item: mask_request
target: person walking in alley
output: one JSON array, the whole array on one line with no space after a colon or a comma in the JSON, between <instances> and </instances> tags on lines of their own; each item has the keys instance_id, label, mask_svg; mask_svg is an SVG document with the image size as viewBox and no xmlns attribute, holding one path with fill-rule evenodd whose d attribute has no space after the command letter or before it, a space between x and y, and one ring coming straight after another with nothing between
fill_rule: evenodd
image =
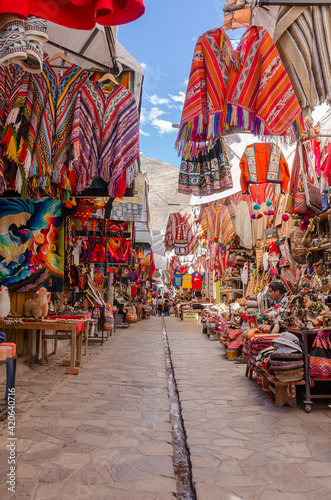
<instances>
[{"instance_id":1,"label":"person walking in alley","mask_svg":"<svg viewBox=\"0 0 331 500\"><path fill-rule=\"evenodd\" d=\"M162 297L159 297L157 303L158 311L158 315L160 316L162 315L163 307L163 301Z\"/></svg>"},{"instance_id":2,"label":"person walking in alley","mask_svg":"<svg viewBox=\"0 0 331 500\"><path fill-rule=\"evenodd\" d=\"M163 309L164 313L165 316L169 316L169 312L170 306L169 308L169 303L168 299L166 299L163 305Z\"/></svg>"},{"instance_id":3,"label":"person walking in alley","mask_svg":"<svg viewBox=\"0 0 331 500\"><path fill-rule=\"evenodd\" d=\"M154 297L152 299L152 315L155 316L156 316L157 312L157 299L158 298Z\"/></svg>"}]
</instances>

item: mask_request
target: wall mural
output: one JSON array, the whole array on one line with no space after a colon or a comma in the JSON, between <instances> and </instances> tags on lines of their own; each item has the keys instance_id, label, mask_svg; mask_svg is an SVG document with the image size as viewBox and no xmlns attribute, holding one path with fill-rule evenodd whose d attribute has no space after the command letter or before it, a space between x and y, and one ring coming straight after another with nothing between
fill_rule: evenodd
<instances>
[{"instance_id":1,"label":"wall mural","mask_svg":"<svg viewBox=\"0 0 331 500\"><path fill-rule=\"evenodd\" d=\"M38 289L41 285L46 287L49 291L63 291L64 255L64 231L61 201L49 198L32 200L10 199L0 199L0 284L8 287L10 291L33 291Z\"/></svg>"}]
</instances>

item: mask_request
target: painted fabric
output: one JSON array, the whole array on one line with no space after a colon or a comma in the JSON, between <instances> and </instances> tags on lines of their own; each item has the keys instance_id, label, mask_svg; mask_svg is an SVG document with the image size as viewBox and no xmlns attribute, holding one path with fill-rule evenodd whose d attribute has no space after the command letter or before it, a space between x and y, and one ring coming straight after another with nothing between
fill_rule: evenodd
<instances>
[{"instance_id":1,"label":"painted fabric","mask_svg":"<svg viewBox=\"0 0 331 500\"><path fill-rule=\"evenodd\" d=\"M233 182L225 147L219 139L213 148L205 154L199 153L198 157L191 160L182 158L179 175L178 186L178 192L184 194L202 196L210 195L233 187Z\"/></svg>"},{"instance_id":2,"label":"painted fabric","mask_svg":"<svg viewBox=\"0 0 331 500\"><path fill-rule=\"evenodd\" d=\"M182 285L183 289L191 289L192 287L192 276L190 275L183 275L182 280Z\"/></svg>"},{"instance_id":3,"label":"painted fabric","mask_svg":"<svg viewBox=\"0 0 331 500\"><path fill-rule=\"evenodd\" d=\"M174 277L174 286L177 287L181 287L182 285L182 275L180 274L175 274Z\"/></svg>"},{"instance_id":4,"label":"painted fabric","mask_svg":"<svg viewBox=\"0 0 331 500\"><path fill-rule=\"evenodd\" d=\"M0 199L0 284L8 287L10 291L36 291L40 286L44 286L50 291L63 291L64 257L64 235L62 211L62 202L54 199L46 198L32 201L17 199Z\"/></svg>"},{"instance_id":5,"label":"painted fabric","mask_svg":"<svg viewBox=\"0 0 331 500\"><path fill-rule=\"evenodd\" d=\"M252 26L247 29L235 51L233 49L229 38L222 28L213 29L200 36L195 49L176 146L178 153L189 158L196 156L204 144L213 145L216 138L228 133L243 131L250 131L257 135L290 135L294 138L299 138L305 130L301 110L289 78L282 63L278 52L268 32L263 28Z\"/></svg>"},{"instance_id":6,"label":"painted fabric","mask_svg":"<svg viewBox=\"0 0 331 500\"><path fill-rule=\"evenodd\" d=\"M286 160L279 146L273 143L271 144L255 143L246 147L240 161L241 177L241 186L243 192L247 192L249 184L273 183L277 183L281 184L282 191L285 192L287 188L290 178L289 168Z\"/></svg>"},{"instance_id":7,"label":"painted fabric","mask_svg":"<svg viewBox=\"0 0 331 500\"><path fill-rule=\"evenodd\" d=\"M109 266L126 265L130 266L132 261L132 240L127 238L115 237L107 238L107 246L106 250L107 262Z\"/></svg>"},{"instance_id":8,"label":"painted fabric","mask_svg":"<svg viewBox=\"0 0 331 500\"><path fill-rule=\"evenodd\" d=\"M169 215L165 236L165 247L167 251L174 249L176 255L186 255L195 251L198 245L197 232L197 228L192 216L186 213L183 216L179 213L173 213Z\"/></svg>"},{"instance_id":9,"label":"painted fabric","mask_svg":"<svg viewBox=\"0 0 331 500\"><path fill-rule=\"evenodd\" d=\"M143 279L152 278L155 270L155 265L154 261L153 252L150 244L146 243L136 243L135 248L135 267L138 272L138 276Z\"/></svg>"},{"instance_id":10,"label":"painted fabric","mask_svg":"<svg viewBox=\"0 0 331 500\"><path fill-rule=\"evenodd\" d=\"M198 274L193 274L192 277L192 289L195 290L201 290L202 288L202 279L203 281L202 275Z\"/></svg>"}]
</instances>

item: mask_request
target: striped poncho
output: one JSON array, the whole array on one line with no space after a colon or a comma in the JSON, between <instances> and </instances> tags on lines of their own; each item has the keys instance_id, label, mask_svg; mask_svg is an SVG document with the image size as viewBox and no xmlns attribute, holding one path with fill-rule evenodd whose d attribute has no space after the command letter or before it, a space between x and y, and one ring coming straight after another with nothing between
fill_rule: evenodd
<instances>
[{"instance_id":1,"label":"striped poncho","mask_svg":"<svg viewBox=\"0 0 331 500\"><path fill-rule=\"evenodd\" d=\"M194 253L198 246L197 231L196 225L192 216L186 213L182 215L179 213L171 213L169 216L164 240L166 251L174 250L177 255L185 255Z\"/></svg>"},{"instance_id":2,"label":"striped poncho","mask_svg":"<svg viewBox=\"0 0 331 500\"><path fill-rule=\"evenodd\" d=\"M211 147L216 138L227 133L250 131L257 135L290 135L298 139L304 130L303 118L299 104L288 76L273 41L266 30L259 27L252 26L247 29L236 50L234 52L229 38L221 27L207 32L200 37L195 48L193 59L176 147L180 155L190 158L196 156L206 143Z\"/></svg>"},{"instance_id":3,"label":"striped poncho","mask_svg":"<svg viewBox=\"0 0 331 500\"><path fill-rule=\"evenodd\" d=\"M51 180L58 186L65 187L61 182L65 168L68 149L68 139L72 123L75 98L80 88L88 79L88 72L74 64L64 72L63 77L58 78L51 67L46 56L43 65L43 71L39 74L30 74L26 73L12 89L8 107L8 113L3 131L3 137L4 153L7 158L14 161L20 167L16 182L16 190L20 192L26 184L30 192L37 194L40 189L43 194L52 194Z\"/></svg>"},{"instance_id":4,"label":"striped poncho","mask_svg":"<svg viewBox=\"0 0 331 500\"><path fill-rule=\"evenodd\" d=\"M217 209L212 205L205 208L201 220L201 226L203 231L206 235L209 242L217 242L226 247L231 241L234 237L235 234L231 218L227 207L221 204L219 208Z\"/></svg>"},{"instance_id":5,"label":"striped poncho","mask_svg":"<svg viewBox=\"0 0 331 500\"><path fill-rule=\"evenodd\" d=\"M71 143L73 147L74 158L70 163L68 177L71 184L70 191L79 193L90 185L95 178L101 178L107 182L109 195L114 198L123 196L128 183L127 169L139 158L139 115L134 96L121 85L117 85L110 91L105 91L98 82L89 81L80 91L76 102L74 119L71 137Z\"/></svg>"}]
</instances>

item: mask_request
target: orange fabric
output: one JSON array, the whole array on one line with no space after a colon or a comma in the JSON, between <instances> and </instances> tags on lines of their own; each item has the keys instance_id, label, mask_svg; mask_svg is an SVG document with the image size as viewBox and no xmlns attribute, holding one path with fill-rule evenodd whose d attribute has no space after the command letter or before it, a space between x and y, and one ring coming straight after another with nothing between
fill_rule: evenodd
<instances>
[{"instance_id":1,"label":"orange fabric","mask_svg":"<svg viewBox=\"0 0 331 500\"><path fill-rule=\"evenodd\" d=\"M247 192L249 184L276 183L281 184L282 191L285 192L289 182L290 177L288 164L284 156L279 147L275 144L256 143L247 146L240 161L241 177L241 187L243 192Z\"/></svg>"}]
</instances>

